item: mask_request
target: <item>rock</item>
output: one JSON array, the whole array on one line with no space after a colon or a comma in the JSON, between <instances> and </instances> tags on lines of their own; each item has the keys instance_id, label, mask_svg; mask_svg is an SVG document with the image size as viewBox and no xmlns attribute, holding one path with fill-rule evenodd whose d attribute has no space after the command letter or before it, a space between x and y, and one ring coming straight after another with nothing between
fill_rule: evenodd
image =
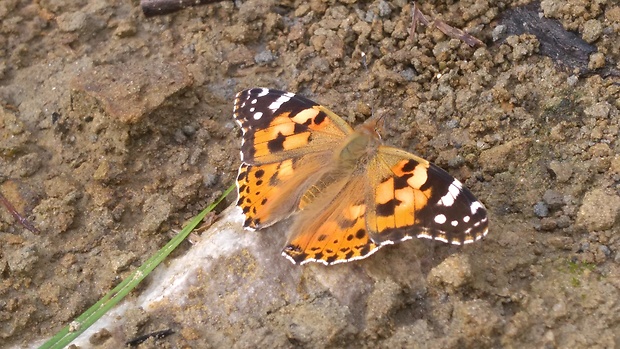
<instances>
[{"instance_id":1,"label":"rock","mask_svg":"<svg viewBox=\"0 0 620 349\"><path fill-rule=\"evenodd\" d=\"M452 288L458 288L468 283L471 279L472 275L471 266L466 256L462 255L454 255L447 258L429 273L428 280L429 284L440 285L448 285Z\"/></svg>"},{"instance_id":2,"label":"rock","mask_svg":"<svg viewBox=\"0 0 620 349\"><path fill-rule=\"evenodd\" d=\"M611 106L608 102L604 101L606 102L600 102L592 105L584 109L584 112L587 116L592 117L599 119L606 119L609 115L611 111Z\"/></svg>"},{"instance_id":3,"label":"rock","mask_svg":"<svg viewBox=\"0 0 620 349\"><path fill-rule=\"evenodd\" d=\"M87 15L81 11L75 12L68 12L61 14L56 18L56 22L60 30L66 32L71 32L78 31L82 30L87 23Z\"/></svg>"},{"instance_id":4,"label":"rock","mask_svg":"<svg viewBox=\"0 0 620 349\"><path fill-rule=\"evenodd\" d=\"M546 203L541 201L538 201L534 206L534 214L538 217L547 217L549 213L549 209Z\"/></svg>"},{"instance_id":5,"label":"rock","mask_svg":"<svg viewBox=\"0 0 620 349\"><path fill-rule=\"evenodd\" d=\"M551 231L557 228L557 223L555 219L554 218L544 217L546 218L542 218L540 224L540 229L544 231Z\"/></svg>"},{"instance_id":6,"label":"rock","mask_svg":"<svg viewBox=\"0 0 620 349\"><path fill-rule=\"evenodd\" d=\"M40 254L36 246L32 244L28 244L18 249L9 249L6 254L6 259L11 273L22 274L30 272L34 267L36 263L40 258Z\"/></svg>"},{"instance_id":7,"label":"rock","mask_svg":"<svg viewBox=\"0 0 620 349\"><path fill-rule=\"evenodd\" d=\"M544 203L548 206L548 208L552 210L556 210L560 208L564 205L564 198L562 194L554 190L547 190L543 195L543 199Z\"/></svg>"},{"instance_id":8,"label":"rock","mask_svg":"<svg viewBox=\"0 0 620 349\"><path fill-rule=\"evenodd\" d=\"M492 338L495 331L503 326L502 322L497 310L495 309L486 301L476 299L469 301L455 304L453 315L453 321L450 326L449 333L458 333L458 344L445 346L448 347L461 347L465 348L482 347L491 347ZM481 345L480 338L487 338L488 345Z\"/></svg>"},{"instance_id":9,"label":"rock","mask_svg":"<svg viewBox=\"0 0 620 349\"><path fill-rule=\"evenodd\" d=\"M485 172L496 173L507 171L511 164L516 164L524 161L527 157L530 141L524 138L517 138L504 144L498 145L487 150L482 151L480 155L480 164Z\"/></svg>"},{"instance_id":10,"label":"rock","mask_svg":"<svg viewBox=\"0 0 620 349\"><path fill-rule=\"evenodd\" d=\"M598 188L590 191L585 195L577 215L576 224L590 231L604 230L609 229L614 225L620 215L620 197L617 195L608 194L602 189Z\"/></svg>"},{"instance_id":11,"label":"rock","mask_svg":"<svg viewBox=\"0 0 620 349\"><path fill-rule=\"evenodd\" d=\"M183 200L187 200L193 197L198 194L198 190L202 182L202 175L198 174L194 174L189 176L185 176L179 179L173 188L172 193L177 197Z\"/></svg>"},{"instance_id":12,"label":"rock","mask_svg":"<svg viewBox=\"0 0 620 349\"><path fill-rule=\"evenodd\" d=\"M191 84L194 81L184 65L176 62L160 60L135 60L123 65L101 65L85 71L76 77L72 82L72 87L78 91L83 92L97 100L103 107L109 116L124 123L133 124L161 105L168 97Z\"/></svg>"},{"instance_id":13,"label":"rock","mask_svg":"<svg viewBox=\"0 0 620 349\"><path fill-rule=\"evenodd\" d=\"M32 211L35 217L34 221L40 231L50 235L55 235L67 231L74 221L76 213L74 203L68 202L68 200L56 198L50 198L42 200Z\"/></svg>"},{"instance_id":14,"label":"rock","mask_svg":"<svg viewBox=\"0 0 620 349\"><path fill-rule=\"evenodd\" d=\"M554 174L557 181L561 183L565 183L569 181L573 173L573 168L570 163L557 161L550 161L549 168Z\"/></svg>"},{"instance_id":15,"label":"rock","mask_svg":"<svg viewBox=\"0 0 620 349\"><path fill-rule=\"evenodd\" d=\"M595 19L592 19L585 22L584 25L582 37L587 43L592 43L598 39L602 33L603 30L601 22Z\"/></svg>"},{"instance_id":16,"label":"rock","mask_svg":"<svg viewBox=\"0 0 620 349\"><path fill-rule=\"evenodd\" d=\"M595 52L597 53L594 53L590 56L588 64L588 68L592 70L603 68L605 65L605 56L604 54L600 52Z\"/></svg>"},{"instance_id":17,"label":"rock","mask_svg":"<svg viewBox=\"0 0 620 349\"><path fill-rule=\"evenodd\" d=\"M156 194L146 199L142 210L144 214L139 230L151 234L155 232L163 222L167 220L170 215L172 208L172 206L167 196Z\"/></svg>"}]
</instances>

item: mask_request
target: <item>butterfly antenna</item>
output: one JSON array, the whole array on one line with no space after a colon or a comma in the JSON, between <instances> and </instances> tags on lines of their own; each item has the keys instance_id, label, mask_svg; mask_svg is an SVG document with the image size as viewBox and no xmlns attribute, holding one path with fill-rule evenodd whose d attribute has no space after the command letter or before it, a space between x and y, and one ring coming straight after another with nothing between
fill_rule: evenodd
<instances>
[{"instance_id":1,"label":"butterfly antenna","mask_svg":"<svg viewBox=\"0 0 620 349\"><path fill-rule=\"evenodd\" d=\"M373 127L375 131L379 134L379 130L383 129L384 123L384 115L377 117L375 114L375 109L376 93L375 89L371 87L372 85L370 79L371 79L371 75L369 71L368 64L367 55L363 52L361 52L362 62L363 65L367 74L367 83L370 89L371 96L370 100L371 100L370 106L371 108L371 117L367 120L367 124Z\"/></svg>"},{"instance_id":2,"label":"butterfly antenna","mask_svg":"<svg viewBox=\"0 0 620 349\"><path fill-rule=\"evenodd\" d=\"M362 63L365 69L367 76L367 84L371 90L371 94L375 94L374 93L374 89L372 89L371 85L369 68L368 67L367 56L365 52L361 52ZM374 116L374 100L375 96L371 95L371 120Z\"/></svg>"}]
</instances>

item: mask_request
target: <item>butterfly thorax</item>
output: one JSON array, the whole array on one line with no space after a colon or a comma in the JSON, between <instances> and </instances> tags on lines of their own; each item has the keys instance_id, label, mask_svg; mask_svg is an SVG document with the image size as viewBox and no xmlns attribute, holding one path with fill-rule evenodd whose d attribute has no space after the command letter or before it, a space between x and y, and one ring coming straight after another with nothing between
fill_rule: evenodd
<instances>
[{"instance_id":1,"label":"butterfly thorax","mask_svg":"<svg viewBox=\"0 0 620 349\"><path fill-rule=\"evenodd\" d=\"M338 165L343 168L353 170L357 168L365 166L368 162L368 160L376 155L378 148L382 143L378 134L374 129L365 124L363 124L356 128L354 132L349 136L342 146L335 154L335 160Z\"/></svg>"}]
</instances>

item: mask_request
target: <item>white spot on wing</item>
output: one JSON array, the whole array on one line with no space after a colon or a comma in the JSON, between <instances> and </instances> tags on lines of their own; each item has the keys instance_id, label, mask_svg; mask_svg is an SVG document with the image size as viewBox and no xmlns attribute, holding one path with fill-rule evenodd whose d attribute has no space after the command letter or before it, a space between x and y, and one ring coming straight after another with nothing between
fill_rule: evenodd
<instances>
[{"instance_id":1,"label":"white spot on wing","mask_svg":"<svg viewBox=\"0 0 620 349\"><path fill-rule=\"evenodd\" d=\"M283 104L289 101L294 95L291 93L287 92L279 97L267 107L275 113L282 105Z\"/></svg>"},{"instance_id":2,"label":"white spot on wing","mask_svg":"<svg viewBox=\"0 0 620 349\"><path fill-rule=\"evenodd\" d=\"M450 185L448 188L448 192L440 199L439 204L448 207L452 206L460 193L462 189L462 185L458 180L454 179L454 180Z\"/></svg>"},{"instance_id":3,"label":"white spot on wing","mask_svg":"<svg viewBox=\"0 0 620 349\"><path fill-rule=\"evenodd\" d=\"M435 223L440 224L444 224L447 220L446 216L442 214L438 214L440 215L436 215L434 218Z\"/></svg>"},{"instance_id":4,"label":"white spot on wing","mask_svg":"<svg viewBox=\"0 0 620 349\"><path fill-rule=\"evenodd\" d=\"M258 112L254 114L253 117L256 120L260 120L263 115L263 113L262 112Z\"/></svg>"},{"instance_id":5,"label":"white spot on wing","mask_svg":"<svg viewBox=\"0 0 620 349\"><path fill-rule=\"evenodd\" d=\"M268 94L269 93L269 89L265 88L262 88L260 93L256 96L258 97L262 97Z\"/></svg>"},{"instance_id":6,"label":"white spot on wing","mask_svg":"<svg viewBox=\"0 0 620 349\"><path fill-rule=\"evenodd\" d=\"M456 227L457 225L458 227L458 221L454 220L455 221L451 221L451 225Z\"/></svg>"},{"instance_id":7,"label":"white spot on wing","mask_svg":"<svg viewBox=\"0 0 620 349\"><path fill-rule=\"evenodd\" d=\"M474 202L473 202L470 207L471 213L472 215L476 213L478 209L482 209L484 208L482 204L478 201Z\"/></svg>"}]
</instances>

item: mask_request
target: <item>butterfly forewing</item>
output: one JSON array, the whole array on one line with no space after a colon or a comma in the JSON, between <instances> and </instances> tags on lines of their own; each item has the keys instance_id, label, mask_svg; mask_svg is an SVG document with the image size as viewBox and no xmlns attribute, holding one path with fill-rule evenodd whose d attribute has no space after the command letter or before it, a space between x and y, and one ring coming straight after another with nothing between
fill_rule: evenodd
<instances>
[{"instance_id":1,"label":"butterfly forewing","mask_svg":"<svg viewBox=\"0 0 620 349\"><path fill-rule=\"evenodd\" d=\"M372 191L367 200L375 207L368 211L368 224L374 241L380 244L385 242L392 243L414 237L430 238L453 244L462 244L476 241L488 233L488 222L486 208L461 183L439 167L421 158L396 148L381 146L377 155L368 168Z\"/></svg>"},{"instance_id":2,"label":"butterfly forewing","mask_svg":"<svg viewBox=\"0 0 620 349\"><path fill-rule=\"evenodd\" d=\"M236 97L233 113L235 119L243 131L243 140L241 150L241 161L250 164L261 164L278 162L314 152L333 151L333 145L338 143L353 131L346 122L327 109L308 99L291 93L263 88L255 88L239 92Z\"/></svg>"},{"instance_id":3,"label":"butterfly forewing","mask_svg":"<svg viewBox=\"0 0 620 349\"><path fill-rule=\"evenodd\" d=\"M242 163L237 180L238 194L237 205L242 209L245 216L244 227L251 229L258 229L266 227L288 217L297 210L303 193L326 171L325 164L331 161L335 143L339 144L352 130L348 124L325 108L310 100L292 93L262 88L255 88L239 92L236 97L233 114L243 133L241 152Z\"/></svg>"}]
</instances>

